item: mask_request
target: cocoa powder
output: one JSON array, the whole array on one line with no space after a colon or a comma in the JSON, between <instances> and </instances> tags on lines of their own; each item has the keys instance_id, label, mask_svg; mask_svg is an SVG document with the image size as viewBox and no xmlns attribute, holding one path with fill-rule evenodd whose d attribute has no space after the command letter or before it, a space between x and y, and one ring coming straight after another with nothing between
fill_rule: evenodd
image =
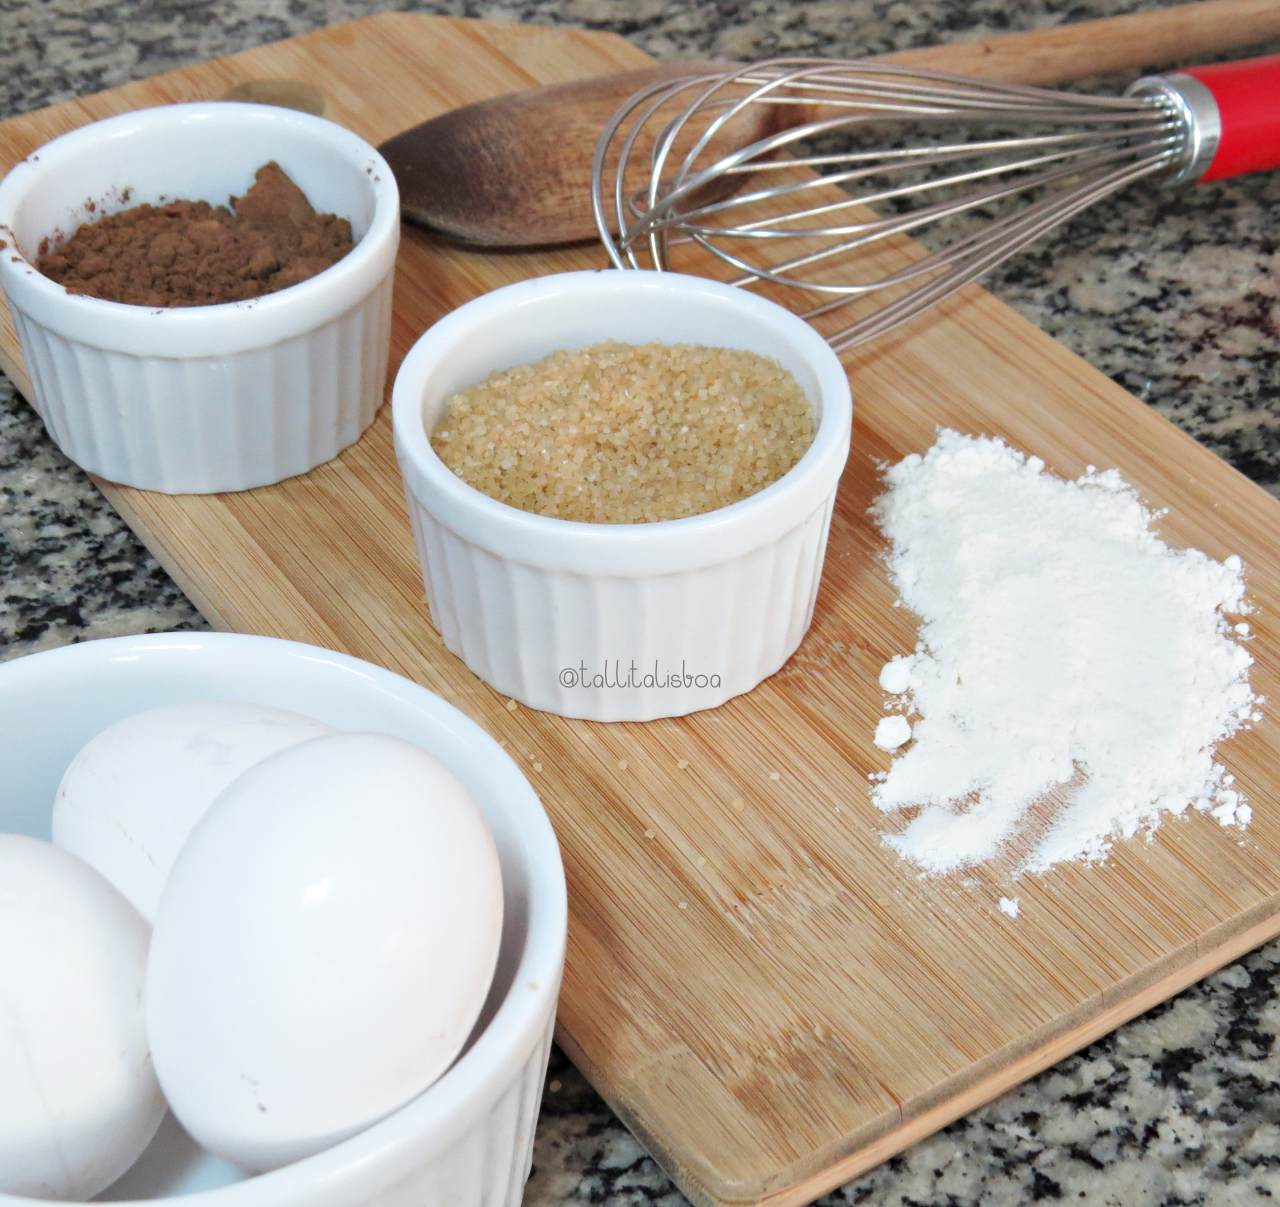
<instances>
[{"instance_id":1,"label":"cocoa powder","mask_svg":"<svg viewBox=\"0 0 1280 1207\"><path fill-rule=\"evenodd\" d=\"M332 214L318 214L294 181L273 161L256 170L254 185L242 196L230 198L229 207L182 199L163 205L142 204L82 225L68 239L41 242L36 268L74 293L148 307L183 307L222 303L259 297L310 278L341 259L354 246L349 220Z\"/></svg>"}]
</instances>

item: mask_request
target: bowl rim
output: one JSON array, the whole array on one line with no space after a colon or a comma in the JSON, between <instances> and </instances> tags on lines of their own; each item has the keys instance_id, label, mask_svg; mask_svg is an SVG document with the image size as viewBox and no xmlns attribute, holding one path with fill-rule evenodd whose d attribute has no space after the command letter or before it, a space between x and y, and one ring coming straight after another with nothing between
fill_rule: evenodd
<instances>
[{"instance_id":1,"label":"bowl rim","mask_svg":"<svg viewBox=\"0 0 1280 1207\"><path fill-rule=\"evenodd\" d=\"M0 180L0 236L8 245L0 254L0 280L18 308L65 335L105 347L168 358L210 354L271 343L312 328L350 306L380 280L394 258L400 225L398 185L390 168L377 149L353 131L326 118L276 106L248 102L198 101L148 107L95 120L58 136L29 153ZM39 271L23 250L13 229L13 214L49 171L65 166L89 147L98 148L104 140L143 137L164 131L176 132L207 121L239 129L253 124L275 127L282 140L291 137L324 147L367 174L374 203L368 230L340 260L310 278L256 298L197 306L152 307L75 294ZM315 314L298 324L298 311L316 306ZM100 330L101 334L85 339L85 332Z\"/></svg>"},{"instance_id":2,"label":"bowl rim","mask_svg":"<svg viewBox=\"0 0 1280 1207\"><path fill-rule=\"evenodd\" d=\"M402 362L392 388L392 418L397 456L410 494L442 523L500 556L598 573L641 574L704 565L768 543L820 505L848 455L853 409L848 376L835 352L809 323L771 300L725 283L681 273L608 268L551 274L507 285L468 301L435 323L417 340ZM432 447L422 419L422 393L431 373L448 358L457 340L524 307L569 297L622 291L673 294L683 308L703 304L736 309L772 325L807 358L817 380L821 412L811 445L788 472L750 496L711 511L675 519L618 524L569 520L523 511L473 488L446 466Z\"/></svg>"},{"instance_id":3,"label":"bowl rim","mask_svg":"<svg viewBox=\"0 0 1280 1207\"><path fill-rule=\"evenodd\" d=\"M280 1193L339 1191L352 1179L357 1190L365 1165L398 1159L407 1171L426 1163L467 1131L506 1089L532 1054L545 1030L548 1004L554 1009L562 972L567 932L567 891L559 845L548 816L532 786L506 750L476 722L439 695L393 671L348 654L286 639L235 633L169 632L97 639L30 654L0 665L0 683L20 692L24 679L65 673L84 662L134 661L174 651L199 658L202 650L221 660L239 656L316 661L360 680L442 724L454 740L476 747L485 755L486 774L495 774L504 793L520 801L524 817L521 848L529 853L529 866L541 873L531 877L528 896L530 914L523 948L510 988L483 1031L445 1073L425 1091L367 1129L319 1153L273 1171L252 1176L234 1184L183 1195L120 1202L118 1207L192 1203L205 1207L277 1207ZM35 1207L42 1203L70 1207L68 1203L0 1193L0 1207Z\"/></svg>"}]
</instances>

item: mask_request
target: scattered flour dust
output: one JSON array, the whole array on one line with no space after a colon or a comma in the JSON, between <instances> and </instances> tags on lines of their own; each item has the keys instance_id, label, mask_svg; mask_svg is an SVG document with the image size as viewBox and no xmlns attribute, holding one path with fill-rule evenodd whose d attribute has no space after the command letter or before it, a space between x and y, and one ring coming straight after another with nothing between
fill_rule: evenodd
<instances>
[{"instance_id":1,"label":"scattered flour dust","mask_svg":"<svg viewBox=\"0 0 1280 1207\"><path fill-rule=\"evenodd\" d=\"M895 714L881 719L878 723L875 731L874 740L875 745L886 750L893 750L903 745L911 736L911 726L905 717L900 714Z\"/></svg>"},{"instance_id":2,"label":"scattered flour dust","mask_svg":"<svg viewBox=\"0 0 1280 1207\"><path fill-rule=\"evenodd\" d=\"M1153 830L1163 814L1200 808L1225 825L1247 826L1252 812L1214 757L1214 745L1261 715L1247 675L1253 659L1237 641L1249 631L1225 615L1247 611L1240 558L1216 562L1197 550L1172 550L1151 531L1154 517L1115 470L1090 470L1071 483L1000 441L944 430L926 455L912 454L886 470L887 488L872 512L891 542L890 572L903 604L921 618L917 650L888 662L879 679L903 724L875 737L913 739L878 780L873 799L887 814L912 809L911 820L885 840L925 873L942 873L987 861L1012 842L1018 847L1017 871L1041 871L1061 861L1102 859L1115 839ZM1054 789L1063 803L1051 818L1030 813ZM920 714L908 727L904 713Z\"/></svg>"}]
</instances>

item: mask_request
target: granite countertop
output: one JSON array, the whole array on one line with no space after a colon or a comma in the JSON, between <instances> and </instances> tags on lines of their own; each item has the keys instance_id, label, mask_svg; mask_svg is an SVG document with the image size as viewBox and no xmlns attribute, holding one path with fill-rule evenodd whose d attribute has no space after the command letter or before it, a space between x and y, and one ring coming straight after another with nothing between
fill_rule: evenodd
<instances>
[{"instance_id":1,"label":"granite countertop","mask_svg":"<svg viewBox=\"0 0 1280 1207\"><path fill-rule=\"evenodd\" d=\"M821 1201L825 1204L997 1205L1063 1200L1100 1204L1231 1204L1269 1201L1280 1194L1280 941L1245 958ZM989 280L996 293L1273 493L1280 494L1280 252L1271 215L1280 209L1280 173L1172 195L1138 190L1082 216ZM9 383L0 377L0 660L92 637L205 626L199 615L82 474L59 454ZM745 58L788 52L849 55L1150 7L1148 0L1028 0L565 0L456 1L401 6L497 19L571 23L623 33L657 57L704 55ZM0 117L391 6L375 0L0 0ZM685 1201L567 1061L556 1052L549 1073L527 1204L678 1204Z\"/></svg>"}]
</instances>

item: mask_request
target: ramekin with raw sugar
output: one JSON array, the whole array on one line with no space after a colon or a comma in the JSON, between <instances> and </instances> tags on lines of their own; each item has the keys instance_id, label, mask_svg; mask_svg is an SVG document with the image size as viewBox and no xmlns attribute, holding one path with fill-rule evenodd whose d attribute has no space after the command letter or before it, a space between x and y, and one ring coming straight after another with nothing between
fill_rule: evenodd
<instances>
[{"instance_id":1,"label":"ramekin with raw sugar","mask_svg":"<svg viewBox=\"0 0 1280 1207\"><path fill-rule=\"evenodd\" d=\"M232 491L273 483L327 461L358 439L373 419L382 398L389 354L391 291L399 233L398 189L386 162L364 139L331 121L273 106L218 102L171 105L124 114L82 127L49 142L20 163L0 183L0 238L13 244L0 255L0 273L33 387L32 402L57 445L82 468L115 482L170 493ZM104 212L163 199L203 200L220 205L252 182L255 170L270 160L278 162L318 210L348 218L356 244L341 260L308 280L259 298L217 305L156 309L73 294L34 268L41 241Z\"/></svg>"},{"instance_id":2,"label":"ramekin with raw sugar","mask_svg":"<svg viewBox=\"0 0 1280 1207\"><path fill-rule=\"evenodd\" d=\"M469 302L432 327L406 356L393 387L393 428L431 616L449 649L495 689L533 708L596 721L648 720L711 708L751 689L785 664L811 624L837 486L849 450L852 410L848 378L834 353L808 323L766 299L720 283L674 273L607 271L558 274L508 286ZM816 431L811 446L786 474L757 493L714 511L679 519L633 524L585 523L535 515L486 496L452 473L431 447L430 435L451 396L497 370L608 340L699 344L745 349L773 358L795 377L813 409Z\"/></svg>"}]
</instances>

